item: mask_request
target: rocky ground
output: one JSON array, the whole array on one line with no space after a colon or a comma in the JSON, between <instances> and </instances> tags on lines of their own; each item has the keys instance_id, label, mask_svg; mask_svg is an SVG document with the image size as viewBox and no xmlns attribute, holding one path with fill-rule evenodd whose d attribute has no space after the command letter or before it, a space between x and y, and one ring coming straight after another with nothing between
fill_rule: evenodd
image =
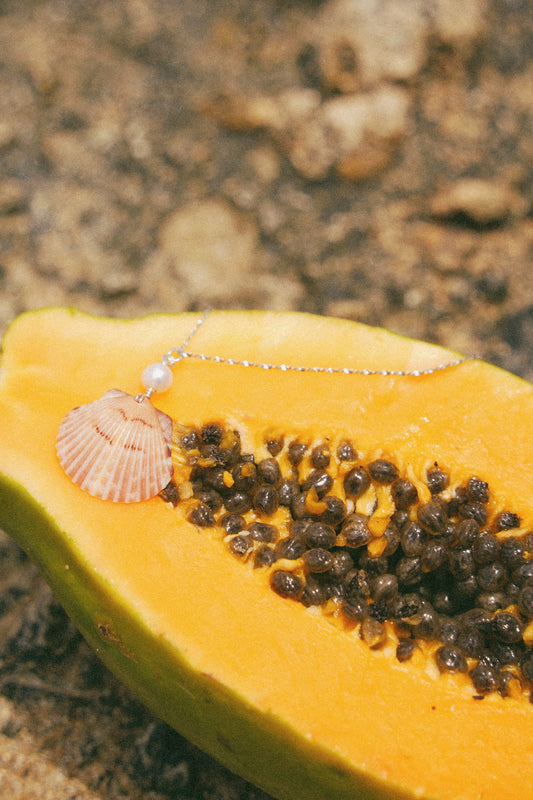
<instances>
[{"instance_id":1,"label":"rocky ground","mask_svg":"<svg viewBox=\"0 0 533 800\"><path fill-rule=\"evenodd\" d=\"M0 333L18 313L41 305L68 304L105 315L126 316L213 306L294 309L353 318L475 354L533 380L533 182L533 13L529 0L323 0L180 0L0 0ZM147 713L102 667L71 627L30 564L7 538L0 539L0 794L13 800L138 800L257 800L266 796L231 775Z\"/></svg>"}]
</instances>

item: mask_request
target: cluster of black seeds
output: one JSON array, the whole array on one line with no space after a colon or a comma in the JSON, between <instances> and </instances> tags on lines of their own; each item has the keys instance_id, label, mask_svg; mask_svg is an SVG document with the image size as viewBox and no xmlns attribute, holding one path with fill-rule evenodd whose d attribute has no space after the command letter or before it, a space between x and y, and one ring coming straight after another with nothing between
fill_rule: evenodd
<instances>
[{"instance_id":1,"label":"cluster of black seeds","mask_svg":"<svg viewBox=\"0 0 533 800\"><path fill-rule=\"evenodd\" d=\"M312 448L297 439L286 443L279 437L265 439L268 456L259 460L242 451L239 433L215 423L196 429L181 430L178 435L177 451L189 468L193 500L189 521L202 528L220 527L231 554L260 568L270 568L270 585L277 595L331 612L332 607L348 625L358 625L361 638L373 649L385 646L392 626L398 640L396 655L399 661L408 661L423 642L434 645L434 657L440 671L468 672L478 698L496 690L503 696L525 691L533 698L533 573L533 532L512 531L520 527L520 518L512 511L488 516L489 484L475 476L451 492L447 473L435 463L424 476L431 499L421 502L417 488L390 460L380 459L362 464L351 441L343 441L331 453L328 440ZM373 528L371 516L355 511L355 501L372 487L389 486L394 508L381 530ZM177 487L170 483L163 495L168 501L179 502ZM274 518L286 521L274 525ZM285 508L284 516L275 513Z\"/></svg>"}]
</instances>

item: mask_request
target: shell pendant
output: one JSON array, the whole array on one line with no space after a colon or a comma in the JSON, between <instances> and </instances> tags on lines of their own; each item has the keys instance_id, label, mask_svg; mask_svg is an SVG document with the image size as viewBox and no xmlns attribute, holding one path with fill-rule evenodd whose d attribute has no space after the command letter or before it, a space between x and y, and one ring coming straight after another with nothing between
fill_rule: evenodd
<instances>
[{"instance_id":1,"label":"shell pendant","mask_svg":"<svg viewBox=\"0 0 533 800\"><path fill-rule=\"evenodd\" d=\"M154 407L147 396L140 400L118 389L111 389L98 400L75 408L67 414L60 425L56 441L56 450L60 463L68 477L83 490L96 497L118 503L134 503L155 497L169 482L174 471L171 456L172 422L170 417Z\"/></svg>"}]
</instances>

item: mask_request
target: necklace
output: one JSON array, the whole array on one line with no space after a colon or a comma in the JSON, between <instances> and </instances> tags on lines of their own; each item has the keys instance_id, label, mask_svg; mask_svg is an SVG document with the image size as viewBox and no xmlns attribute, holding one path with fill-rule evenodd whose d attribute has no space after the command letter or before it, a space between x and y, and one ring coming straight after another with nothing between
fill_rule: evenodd
<instances>
[{"instance_id":1,"label":"necklace","mask_svg":"<svg viewBox=\"0 0 533 800\"><path fill-rule=\"evenodd\" d=\"M417 378L455 367L473 358L465 357L424 369L413 370L371 369L291 365L236 359L220 355L212 355L187 349L192 339L208 318L210 311L206 310L200 317L180 346L169 349L159 362L148 365L141 374L141 382L145 390L134 396L117 389L111 389L99 399L71 410L61 422L56 441L56 449L60 464L72 482L90 494L104 500L128 503L141 501L156 496L171 480L173 473L171 451L173 422L171 418L153 406L150 399L153 394L167 391L173 383L173 367L187 359L260 370L338 375L387 376Z\"/></svg>"}]
</instances>

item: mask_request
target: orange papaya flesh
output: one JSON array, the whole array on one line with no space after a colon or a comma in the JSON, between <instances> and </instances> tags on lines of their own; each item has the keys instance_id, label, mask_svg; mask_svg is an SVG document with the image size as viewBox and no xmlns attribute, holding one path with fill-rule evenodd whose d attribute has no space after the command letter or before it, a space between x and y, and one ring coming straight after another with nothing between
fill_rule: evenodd
<instances>
[{"instance_id":1,"label":"orange papaya flesh","mask_svg":"<svg viewBox=\"0 0 533 800\"><path fill-rule=\"evenodd\" d=\"M253 570L229 554L224 537L188 522L188 500L174 507L158 498L133 505L110 504L91 497L70 483L56 461L54 442L60 420L74 406L94 399L115 386L136 394L142 369L187 336L196 315L155 316L133 321L103 320L61 308L25 314L14 323L5 338L0 381L0 523L34 559L74 621L108 666L155 712L228 767L282 799L359 798L510 799L533 791L533 771L525 749L533 731L533 709L524 696L503 698L495 692L477 701L466 675L440 672L424 657L400 663L389 646L372 651L349 626L331 624L327 617L272 592L268 570ZM489 481L491 515L507 509L519 514L524 532L533 526L531 499L533 388L522 380L475 360L425 377L349 376L256 370L188 360L176 365L174 387L157 398L157 406L184 425L197 427L212 419L240 432L244 452L265 453L265 438L280 433L305 441L350 439L364 459L391 458L403 474L421 477L435 461L447 469L452 485L463 485L473 474ZM376 369L419 369L448 362L455 354L353 323L304 315L255 312L214 312L190 344L193 350L256 361Z\"/></svg>"}]
</instances>

